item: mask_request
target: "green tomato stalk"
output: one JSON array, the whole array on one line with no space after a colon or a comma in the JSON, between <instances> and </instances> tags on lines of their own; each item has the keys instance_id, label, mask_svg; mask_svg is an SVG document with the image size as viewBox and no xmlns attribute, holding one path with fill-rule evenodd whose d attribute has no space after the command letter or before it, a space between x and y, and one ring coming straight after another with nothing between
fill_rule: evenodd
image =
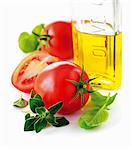
<instances>
[{"instance_id":1,"label":"green tomato stalk","mask_svg":"<svg viewBox=\"0 0 132 150\"><path fill-rule=\"evenodd\" d=\"M84 97L83 92L92 93L95 91L91 90L90 91L88 90L86 85L92 81L93 80L97 78L95 78L89 79L85 81L82 80L82 79L84 72L84 66L82 66L82 72L80 76L80 78L78 82L73 80L67 80L72 83L76 86L77 90L77 91L72 101L74 101L78 96L79 94L81 96L82 104L83 106L84 102Z\"/></svg>"}]
</instances>

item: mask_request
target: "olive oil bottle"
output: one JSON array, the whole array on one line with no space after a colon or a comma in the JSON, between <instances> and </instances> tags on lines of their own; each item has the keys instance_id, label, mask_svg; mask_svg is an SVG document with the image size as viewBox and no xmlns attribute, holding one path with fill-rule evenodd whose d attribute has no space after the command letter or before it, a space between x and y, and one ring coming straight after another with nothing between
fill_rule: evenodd
<instances>
[{"instance_id":1,"label":"olive oil bottle","mask_svg":"<svg viewBox=\"0 0 132 150\"><path fill-rule=\"evenodd\" d=\"M91 78L96 78L91 83L94 87L106 89L118 89L121 85L122 60L122 33L119 29L119 27L107 22L107 21L106 17L103 21L88 20L82 19L75 21L74 19L72 22L73 41L74 55L74 63L78 64L80 66L84 65L85 70L88 74L90 79Z\"/></svg>"}]
</instances>

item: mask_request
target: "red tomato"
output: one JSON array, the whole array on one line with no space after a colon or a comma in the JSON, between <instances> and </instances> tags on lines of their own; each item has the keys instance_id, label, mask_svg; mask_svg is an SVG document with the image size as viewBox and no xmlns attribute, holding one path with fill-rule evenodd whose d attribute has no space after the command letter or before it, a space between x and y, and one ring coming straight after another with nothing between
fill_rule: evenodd
<instances>
[{"instance_id":1,"label":"red tomato","mask_svg":"<svg viewBox=\"0 0 132 150\"><path fill-rule=\"evenodd\" d=\"M34 82L35 79L39 72L43 71L41 70L43 69L49 64L59 60L58 58L52 56L47 53L45 53L37 51L38 52L34 52L21 61L20 63L15 70L12 76L12 84L19 90L26 93L30 93L33 88Z\"/></svg>"},{"instance_id":2,"label":"red tomato","mask_svg":"<svg viewBox=\"0 0 132 150\"><path fill-rule=\"evenodd\" d=\"M59 21L61 22L56 22L52 23L45 27L44 32L44 34L46 34L50 35L50 40L48 41L49 47L43 46L42 51L45 50L52 55L57 57L63 60L68 59L74 58L73 57L73 52L72 35L72 27L70 22L65 22Z\"/></svg>"},{"instance_id":3,"label":"red tomato","mask_svg":"<svg viewBox=\"0 0 132 150\"><path fill-rule=\"evenodd\" d=\"M80 81L79 82L82 71L80 67L74 64L67 62L63 61L61 62L57 62L46 67L37 77L35 81L34 88L35 92L41 95L45 104L46 108L48 108L53 105L60 101L63 101L63 105L59 112L61 114L69 114L74 112L78 110L84 105L85 105L88 100L89 96L89 94L86 90L90 90L90 84L88 83L83 85L84 81L88 80L89 78L85 71L82 76L82 80ZM75 94L80 91L81 94L82 91L82 98L80 94L75 97ZM73 84L71 81L68 80L75 80L78 85ZM84 87L85 88L85 92L84 89Z\"/></svg>"}]
</instances>

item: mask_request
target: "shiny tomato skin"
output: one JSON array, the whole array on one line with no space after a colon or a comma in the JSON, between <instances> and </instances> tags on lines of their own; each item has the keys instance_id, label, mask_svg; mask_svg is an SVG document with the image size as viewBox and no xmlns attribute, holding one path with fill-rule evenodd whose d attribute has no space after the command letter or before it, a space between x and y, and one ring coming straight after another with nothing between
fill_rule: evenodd
<instances>
[{"instance_id":1,"label":"shiny tomato skin","mask_svg":"<svg viewBox=\"0 0 132 150\"><path fill-rule=\"evenodd\" d=\"M57 57L61 59L62 60L70 59L73 58L73 52L72 35L72 27L71 22L70 22L56 21L58 22L54 22L45 27L44 32L46 34L50 35L50 39L48 43L49 45L49 47L43 46L42 51L45 50L52 55Z\"/></svg>"},{"instance_id":2,"label":"shiny tomato skin","mask_svg":"<svg viewBox=\"0 0 132 150\"><path fill-rule=\"evenodd\" d=\"M34 52L30 54L21 61L14 71L12 75L11 81L14 86L15 87L19 90L26 93L30 93L31 91L32 89L33 91L34 82L36 78L38 73L44 68L48 65L56 61L59 61L59 59L55 57L51 56L47 53L46 52L44 53L39 51L35 51L37 52ZM35 72L34 76L33 74L33 69ZM40 62L44 61L43 62L43 63ZM41 65L41 69L40 67ZM38 69L40 70L37 70Z\"/></svg>"},{"instance_id":3,"label":"shiny tomato skin","mask_svg":"<svg viewBox=\"0 0 132 150\"><path fill-rule=\"evenodd\" d=\"M45 104L46 108L48 108L53 105L60 101L63 101L63 105L59 112L61 114L69 114L74 112L78 110L82 107L82 102L80 94L74 101L73 98L77 91L77 90L76 86L72 83L67 80L72 80L79 81L80 77L80 76L82 72L81 68L74 64L67 62L61 61L63 62L57 62L46 67L37 77L35 81L34 88L35 92L40 94L42 97ZM88 100L89 96L89 93L83 92L84 97L84 101L83 105L85 105ZM83 81L87 80L89 79L87 74L84 71L83 77ZM90 85L88 84L87 83L86 87L89 91L90 88Z\"/></svg>"}]
</instances>

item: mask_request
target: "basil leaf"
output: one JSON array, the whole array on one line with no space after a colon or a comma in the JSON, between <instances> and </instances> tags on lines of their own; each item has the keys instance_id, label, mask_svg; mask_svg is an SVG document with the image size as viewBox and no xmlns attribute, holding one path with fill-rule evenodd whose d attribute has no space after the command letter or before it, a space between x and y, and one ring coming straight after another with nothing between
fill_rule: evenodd
<instances>
[{"instance_id":1,"label":"basil leaf","mask_svg":"<svg viewBox=\"0 0 132 150\"><path fill-rule=\"evenodd\" d=\"M48 113L47 117L46 115L46 120L51 124L58 124L56 121L56 117L53 116L55 115Z\"/></svg>"},{"instance_id":2,"label":"basil leaf","mask_svg":"<svg viewBox=\"0 0 132 150\"><path fill-rule=\"evenodd\" d=\"M44 107L44 104L40 95L38 94L37 93L34 97L29 100L30 108L32 111L33 112L35 113L35 109L38 107L42 107L40 106Z\"/></svg>"},{"instance_id":3,"label":"basil leaf","mask_svg":"<svg viewBox=\"0 0 132 150\"><path fill-rule=\"evenodd\" d=\"M107 106L111 105L114 101L117 95L117 93L114 94L114 95L110 97L109 101L107 102Z\"/></svg>"},{"instance_id":4,"label":"basil leaf","mask_svg":"<svg viewBox=\"0 0 132 150\"><path fill-rule=\"evenodd\" d=\"M26 119L30 118L30 114L28 112L25 116L25 120L28 120Z\"/></svg>"},{"instance_id":5,"label":"basil leaf","mask_svg":"<svg viewBox=\"0 0 132 150\"><path fill-rule=\"evenodd\" d=\"M35 112L40 116L45 116L46 115L45 111L46 113L46 109L43 107L37 107L36 109L35 107Z\"/></svg>"},{"instance_id":6,"label":"basil leaf","mask_svg":"<svg viewBox=\"0 0 132 150\"><path fill-rule=\"evenodd\" d=\"M37 134L39 132L43 129L46 128L47 124L47 122L45 118L40 118L35 122L34 127L35 130Z\"/></svg>"},{"instance_id":7,"label":"basil leaf","mask_svg":"<svg viewBox=\"0 0 132 150\"><path fill-rule=\"evenodd\" d=\"M110 94L107 95L109 96L107 96L105 104L100 108L96 109L98 108L95 108L91 110L89 110L81 116L78 122L79 122L79 125L81 128L88 129L100 126L103 122L107 120L108 116L108 112L106 110L106 106L108 102L110 99Z\"/></svg>"},{"instance_id":8,"label":"basil leaf","mask_svg":"<svg viewBox=\"0 0 132 150\"><path fill-rule=\"evenodd\" d=\"M51 114L54 114L59 111L60 107L61 108L63 104L63 102L58 102L58 103L50 107L48 110Z\"/></svg>"},{"instance_id":9,"label":"basil leaf","mask_svg":"<svg viewBox=\"0 0 132 150\"><path fill-rule=\"evenodd\" d=\"M60 127L65 126L69 124L69 121L64 117L56 117L56 120L57 124L51 124L56 127Z\"/></svg>"},{"instance_id":10,"label":"basil leaf","mask_svg":"<svg viewBox=\"0 0 132 150\"><path fill-rule=\"evenodd\" d=\"M90 110L86 112L83 116L81 116L78 122L79 122L79 125L81 128L88 129L94 128L100 126L103 122L107 120L108 116L108 112L105 110L104 109L99 112L99 109L93 109L92 111Z\"/></svg>"},{"instance_id":11,"label":"basil leaf","mask_svg":"<svg viewBox=\"0 0 132 150\"><path fill-rule=\"evenodd\" d=\"M33 117L29 118L25 121L24 130L25 131L33 131L34 129L34 125L38 118L36 117Z\"/></svg>"},{"instance_id":12,"label":"basil leaf","mask_svg":"<svg viewBox=\"0 0 132 150\"><path fill-rule=\"evenodd\" d=\"M36 36L33 34L30 35L30 34L26 32L22 32L24 33L21 33L18 40L19 44L19 48L25 53L27 53L32 52L36 50L39 44L37 36Z\"/></svg>"},{"instance_id":13,"label":"basil leaf","mask_svg":"<svg viewBox=\"0 0 132 150\"><path fill-rule=\"evenodd\" d=\"M102 106L106 103L107 96L104 96L98 92L94 91L96 92L94 92L90 94L91 96L91 101L93 101L93 103L97 106L101 107ZM117 94L118 93L114 94L113 97L112 95L106 105L107 106L113 103L113 101L114 101Z\"/></svg>"},{"instance_id":14,"label":"basil leaf","mask_svg":"<svg viewBox=\"0 0 132 150\"><path fill-rule=\"evenodd\" d=\"M21 108L23 108L27 106L28 105L28 101L27 101L22 98L20 98L20 99L14 102L13 105L14 106Z\"/></svg>"},{"instance_id":15,"label":"basil leaf","mask_svg":"<svg viewBox=\"0 0 132 150\"><path fill-rule=\"evenodd\" d=\"M32 31L32 33L39 36L40 34L41 36L41 33L44 28L44 24L39 24L41 25L38 25L35 27L34 28Z\"/></svg>"}]
</instances>

